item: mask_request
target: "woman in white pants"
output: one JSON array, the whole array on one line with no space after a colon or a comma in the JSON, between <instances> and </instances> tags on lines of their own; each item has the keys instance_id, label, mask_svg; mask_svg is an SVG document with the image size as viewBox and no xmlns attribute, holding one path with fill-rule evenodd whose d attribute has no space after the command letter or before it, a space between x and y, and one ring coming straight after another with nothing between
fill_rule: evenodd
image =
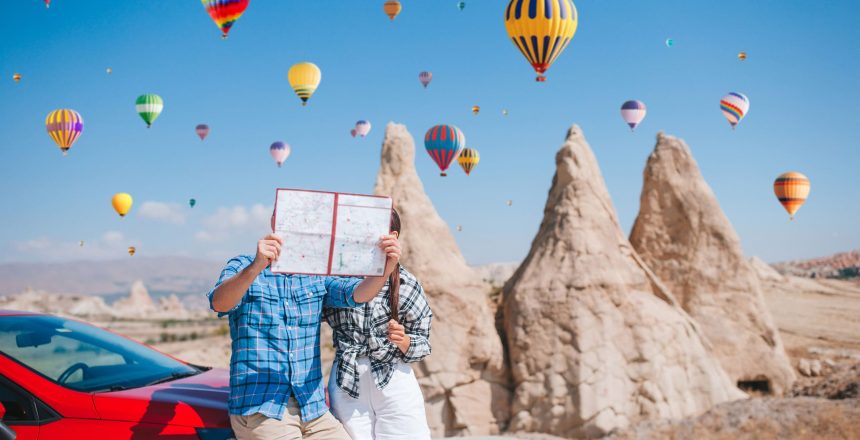
<instances>
[{"instance_id":1,"label":"woman in white pants","mask_svg":"<svg viewBox=\"0 0 860 440\"><path fill-rule=\"evenodd\" d=\"M325 317L332 329L336 353L328 388L332 412L341 422L353 440L430 440L430 434L426 419L423 396L416 378L409 364L425 358L431 351L429 340L432 315L422 287L416 278L400 265L376 298L357 308L325 310ZM400 235L400 216L392 209L391 224L392 233Z\"/></svg>"}]
</instances>

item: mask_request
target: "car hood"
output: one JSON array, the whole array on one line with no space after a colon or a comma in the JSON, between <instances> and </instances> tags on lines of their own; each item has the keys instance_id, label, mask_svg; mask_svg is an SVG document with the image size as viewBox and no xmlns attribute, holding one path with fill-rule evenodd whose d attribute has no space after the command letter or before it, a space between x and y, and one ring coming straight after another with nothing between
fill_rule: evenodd
<instances>
[{"instance_id":1,"label":"car hood","mask_svg":"<svg viewBox=\"0 0 860 440\"><path fill-rule=\"evenodd\" d=\"M98 393L93 394L94 405L101 418L107 420L139 422L166 425L174 425L198 427L229 427L229 418L227 408L229 393L229 373L222 369L213 369L193 376L161 384L121 391Z\"/></svg>"}]
</instances>

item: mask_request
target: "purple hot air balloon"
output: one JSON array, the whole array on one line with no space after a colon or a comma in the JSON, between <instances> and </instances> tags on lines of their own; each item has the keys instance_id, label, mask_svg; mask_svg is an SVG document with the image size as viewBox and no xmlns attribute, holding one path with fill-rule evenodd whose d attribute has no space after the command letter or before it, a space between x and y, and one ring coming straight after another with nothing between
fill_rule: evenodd
<instances>
[{"instance_id":1,"label":"purple hot air balloon","mask_svg":"<svg viewBox=\"0 0 860 440\"><path fill-rule=\"evenodd\" d=\"M424 88L428 88L427 87L432 80L432 76L433 78L432 72L427 71L423 71L419 73L419 79L422 84L423 84Z\"/></svg>"},{"instance_id":2,"label":"purple hot air balloon","mask_svg":"<svg viewBox=\"0 0 860 440\"><path fill-rule=\"evenodd\" d=\"M209 126L205 124L200 124L196 126L196 132L199 137L200 137L201 141L205 139L208 135L209 131Z\"/></svg>"},{"instance_id":3,"label":"purple hot air balloon","mask_svg":"<svg viewBox=\"0 0 860 440\"><path fill-rule=\"evenodd\" d=\"M272 157L276 162L279 168L283 163L288 157L290 155L291 149L289 145L284 142L278 141L271 144L270 149L270 153Z\"/></svg>"},{"instance_id":4,"label":"purple hot air balloon","mask_svg":"<svg viewBox=\"0 0 860 440\"><path fill-rule=\"evenodd\" d=\"M647 110L646 106L643 102L636 100L630 100L623 103L621 107L621 115L632 131L636 128L641 121L645 118Z\"/></svg>"},{"instance_id":5,"label":"purple hot air balloon","mask_svg":"<svg viewBox=\"0 0 860 440\"><path fill-rule=\"evenodd\" d=\"M354 129L356 134L362 137L366 137L366 135L370 132L371 128L371 122L364 120L357 121Z\"/></svg>"}]
</instances>

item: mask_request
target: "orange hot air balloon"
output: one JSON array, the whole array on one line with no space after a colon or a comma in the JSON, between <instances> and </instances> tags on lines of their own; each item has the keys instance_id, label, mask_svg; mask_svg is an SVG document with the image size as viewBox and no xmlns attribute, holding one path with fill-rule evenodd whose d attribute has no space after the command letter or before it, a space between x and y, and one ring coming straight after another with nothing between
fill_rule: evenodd
<instances>
[{"instance_id":1,"label":"orange hot air balloon","mask_svg":"<svg viewBox=\"0 0 860 440\"><path fill-rule=\"evenodd\" d=\"M780 175L774 182L774 193L784 208L789 214L791 219L793 220L794 215L807 199L810 191L810 181L806 176L798 172L787 172Z\"/></svg>"},{"instance_id":2,"label":"orange hot air balloon","mask_svg":"<svg viewBox=\"0 0 860 440\"><path fill-rule=\"evenodd\" d=\"M392 22L398 14L402 11L402 6L399 1L395 0L389 0L384 3L383 8L385 14L389 17Z\"/></svg>"},{"instance_id":3,"label":"orange hot air balloon","mask_svg":"<svg viewBox=\"0 0 860 440\"><path fill-rule=\"evenodd\" d=\"M136 247L132 246L129 246L127 251L130 256L133 256L136 252Z\"/></svg>"},{"instance_id":4,"label":"orange hot air balloon","mask_svg":"<svg viewBox=\"0 0 860 440\"><path fill-rule=\"evenodd\" d=\"M472 111L473 115L478 115L480 111L480 106L475 105L473 106L472 107Z\"/></svg>"}]
</instances>

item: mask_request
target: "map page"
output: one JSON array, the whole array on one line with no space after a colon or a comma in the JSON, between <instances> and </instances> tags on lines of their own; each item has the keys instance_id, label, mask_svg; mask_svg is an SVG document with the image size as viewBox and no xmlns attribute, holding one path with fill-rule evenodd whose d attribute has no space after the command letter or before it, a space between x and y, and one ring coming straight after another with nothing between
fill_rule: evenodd
<instances>
[{"instance_id":1,"label":"map page","mask_svg":"<svg viewBox=\"0 0 860 440\"><path fill-rule=\"evenodd\" d=\"M271 272L282 273L320 275L378 276L384 273L385 255L378 247L379 237L389 233L392 202L390 198L384 197L286 189L278 189L276 193L275 232L284 240L280 258L272 264Z\"/></svg>"}]
</instances>

